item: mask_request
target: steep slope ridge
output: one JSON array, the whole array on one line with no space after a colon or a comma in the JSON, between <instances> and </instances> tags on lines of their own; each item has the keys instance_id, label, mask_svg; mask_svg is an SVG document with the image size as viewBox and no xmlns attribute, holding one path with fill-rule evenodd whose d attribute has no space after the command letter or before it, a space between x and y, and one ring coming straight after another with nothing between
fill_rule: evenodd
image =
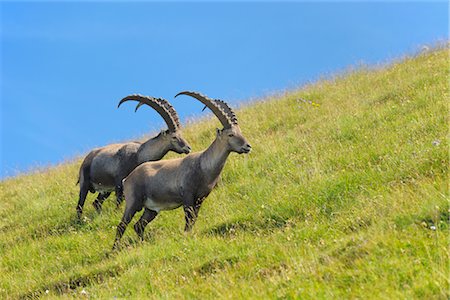
<instances>
[{"instance_id":1,"label":"steep slope ridge","mask_svg":"<svg viewBox=\"0 0 450 300\"><path fill-rule=\"evenodd\" d=\"M41 173L20 176L0 183L0 253L0 298L8 298L83 294L98 297L212 298L289 297L312 298L350 297L373 298L449 297L448 265L449 261L448 240L449 199L448 182L448 48L429 52L379 69L364 68L253 104L237 112L243 132L255 149L249 156L231 155L223 172L221 184L205 201L193 233L187 236L183 232L183 210L162 213L148 226L146 240L141 244L131 229L124 236L125 248L118 252L110 252L117 224L122 212L114 209L113 201L106 200L103 215L98 215L87 205L84 222L77 222L75 211L77 197L76 176L80 161L65 164ZM207 147L214 137L215 119L186 127L185 136L196 151ZM91 194L86 202L93 202Z\"/></svg>"}]
</instances>

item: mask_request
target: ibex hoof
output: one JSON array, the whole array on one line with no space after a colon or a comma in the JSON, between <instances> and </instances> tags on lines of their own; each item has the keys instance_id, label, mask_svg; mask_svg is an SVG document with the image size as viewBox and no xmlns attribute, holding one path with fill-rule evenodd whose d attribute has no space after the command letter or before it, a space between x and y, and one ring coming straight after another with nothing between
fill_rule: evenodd
<instances>
[{"instance_id":1,"label":"ibex hoof","mask_svg":"<svg viewBox=\"0 0 450 300\"><path fill-rule=\"evenodd\" d=\"M112 251L115 251L119 249L119 243L120 242L116 241L113 246L112 249Z\"/></svg>"},{"instance_id":2,"label":"ibex hoof","mask_svg":"<svg viewBox=\"0 0 450 300\"><path fill-rule=\"evenodd\" d=\"M102 211L102 206L96 199L92 204L97 212L97 213L101 213Z\"/></svg>"},{"instance_id":3,"label":"ibex hoof","mask_svg":"<svg viewBox=\"0 0 450 300\"><path fill-rule=\"evenodd\" d=\"M144 232L141 227L137 222L134 226L134 229L136 233L142 242L144 239Z\"/></svg>"},{"instance_id":4,"label":"ibex hoof","mask_svg":"<svg viewBox=\"0 0 450 300\"><path fill-rule=\"evenodd\" d=\"M116 209L120 209L120 204L121 206L122 201L116 201Z\"/></svg>"}]
</instances>

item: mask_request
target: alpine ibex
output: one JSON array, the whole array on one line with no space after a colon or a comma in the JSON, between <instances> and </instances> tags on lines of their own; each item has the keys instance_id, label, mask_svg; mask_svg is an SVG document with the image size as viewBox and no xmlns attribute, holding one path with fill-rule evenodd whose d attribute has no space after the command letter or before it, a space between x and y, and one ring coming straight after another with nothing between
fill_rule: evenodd
<instances>
[{"instance_id":1,"label":"alpine ibex","mask_svg":"<svg viewBox=\"0 0 450 300\"><path fill-rule=\"evenodd\" d=\"M123 196L123 191L122 180L137 166L145 162L159 160L169 151L187 154L192 150L187 142L181 135L181 128L178 115L170 103L163 99L137 95L130 95L119 101L118 108L124 102L133 100L139 102L135 110L136 112L142 104L146 104L154 109L160 114L167 124L168 130L162 132L155 137L144 142L133 142L110 145L92 150L85 158L80 168L79 175L80 190L77 211L78 217L81 217L84 204L88 191L93 193L97 192L99 193L93 205L98 212L100 212L104 200L109 197L112 191L115 191L117 199L117 206L121 203Z\"/></svg>"},{"instance_id":2,"label":"alpine ibex","mask_svg":"<svg viewBox=\"0 0 450 300\"><path fill-rule=\"evenodd\" d=\"M152 221L161 210L170 210L183 206L185 214L185 231L189 231L195 223L201 204L215 186L227 159L231 152L236 152L240 154L250 152L251 147L242 134L237 121L236 115L226 103L220 100L214 100L195 92L184 91L176 95L188 95L197 99L213 111L224 127L222 130L217 129L217 135L212 144L204 151L190 154L183 158L174 159L155 162L149 162L142 164L132 171L123 181L126 206L123 217L117 228L117 233L114 248L117 246L127 226L135 214L144 208L144 213L134 226L135 231L142 240L144 231L147 224Z\"/></svg>"}]
</instances>

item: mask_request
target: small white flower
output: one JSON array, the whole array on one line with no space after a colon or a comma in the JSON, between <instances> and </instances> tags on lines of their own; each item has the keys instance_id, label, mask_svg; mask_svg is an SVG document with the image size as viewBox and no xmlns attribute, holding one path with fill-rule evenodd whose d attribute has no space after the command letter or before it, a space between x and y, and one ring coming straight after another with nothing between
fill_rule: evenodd
<instances>
[{"instance_id":1,"label":"small white flower","mask_svg":"<svg viewBox=\"0 0 450 300\"><path fill-rule=\"evenodd\" d=\"M45 294L49 294L49 290L47 290L49 289L45 290Z\"/></svg>"},{"instance_id":2,"label":"small white flower","mask_svg":"<svg viewBox=\"0 0 450 300\"><path fill-rule=\"evenodd\" d=\"M80 293L83 295L87 295L88 294L86 290L84 288Z\"/></svg>"},{"instance_id":3,"label":"small white flower","mask_svg":"<svg viewBox=\"0 0 450 300\"><path fill-rule=\"evenodd\" d=\"M436 231L436 228L433 224L431 227L430 225L430 229L434 231L435 229Z\"/></svg>"},{"instance_id":4,"label":"small white flower","mask_svg":"<svg viewBox=\"0 0 450 300\"><path fill-rule=\"evenodd\" d=\"M432 142L433 147L434 146L439 146L441 142L439 139Z\"/></svg>"}]
</instances>

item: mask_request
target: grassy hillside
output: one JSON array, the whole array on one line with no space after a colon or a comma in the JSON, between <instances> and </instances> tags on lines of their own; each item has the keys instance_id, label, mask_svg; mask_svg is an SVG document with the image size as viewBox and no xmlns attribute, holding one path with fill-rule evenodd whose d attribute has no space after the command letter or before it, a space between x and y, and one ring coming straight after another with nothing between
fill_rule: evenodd
<instances>
[{"instance_id":1,"label":"grassy hillside","mask_svg":"<svg viewBox=\"0 0 450 300\"><path fill-rule=\"evenodd\" d=\"M80 161L65 164L41 173L21 176L0 182L0 298L9 298L46 296L120 298L296 298L308 299L325 298L449 298L449 273L448 106L448 49L441 49L404 60L381 69L362 69L254 104L237 112L243 132L255 149L247 156L231 155L222 174L222 181L205 202L192 234L183 234L184 219L181 209L161 213L147 228L146 242L140 243L130 226L123 239L124 248L117 252L110 251L122 210L116 210L112 198L106 201L102 215L97 215L91 205L93 194L86 201L85 220L77 222L75 209L78 191L75 184ZM185 136L196 151L204 149L213 140L218 121L211 120L186 127Z\"/></svg>"}]
</instances>

